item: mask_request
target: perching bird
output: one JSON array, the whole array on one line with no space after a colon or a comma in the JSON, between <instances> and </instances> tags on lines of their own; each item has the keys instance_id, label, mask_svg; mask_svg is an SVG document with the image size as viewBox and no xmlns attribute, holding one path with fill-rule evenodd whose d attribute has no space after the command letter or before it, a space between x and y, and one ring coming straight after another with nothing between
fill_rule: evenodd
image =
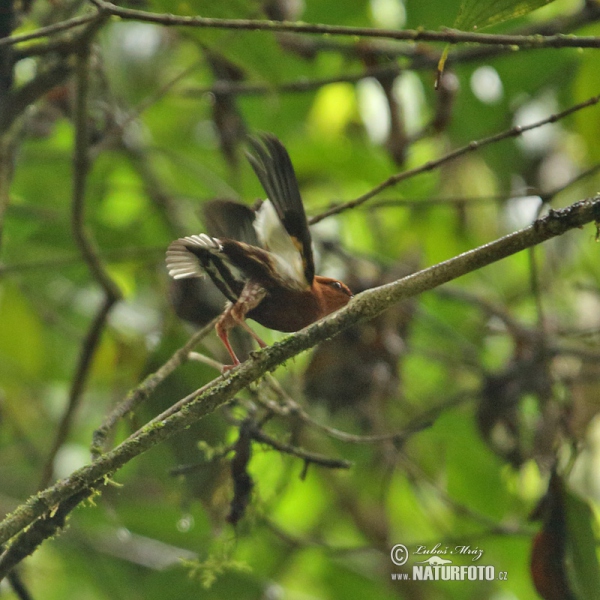
<instances>
[{"instance_id":1,"label":"perching bird","mask_svg":"<svg viewBox=\"0 0 600 600\"><path fill-rule=\"evenodd\" d=\"M228 339L228 331L238 324L247 329L262 348L266 345L244 321L248 317L268 328L284 332L298 331L346 305L353 295L344 283L331 278L315 275L310 233L295 174L289 155L281 142L274 135L264 134L259 140L251 138L249 142L254 153L246 155L268 197L255 212L240 211L240 235L245 241L202 234L181 238L171 243L167 251L166 263L169 275L175 279L209 276L229 302L216 325L216 331L231 356L233 365L223 368L227 370L240 363Z\"/></svg>"}]
</instances>

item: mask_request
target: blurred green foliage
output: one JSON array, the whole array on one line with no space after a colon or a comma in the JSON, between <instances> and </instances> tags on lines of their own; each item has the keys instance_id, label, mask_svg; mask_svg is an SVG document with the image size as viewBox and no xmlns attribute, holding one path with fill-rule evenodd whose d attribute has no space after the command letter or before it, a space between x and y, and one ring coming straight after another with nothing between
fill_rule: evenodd
<instances>
[{"instance_id":1,"label":"blurred green foliage","mask_svg":"<svg viewBox=\"0 0 600 600\"><path fill-rule=\"evenodd\" d=\"M529 569L531 539L540 526L527 521L556 465L577 493L597 511L599 308L597 246L591 226L493 265L416 299L413 304L360 331L349 344L366 344L366 356L387 351L396 362L368 367L369 392L351 402L342 394L333 411L323 399L305 393L310 354L302 355L274 373L282 387L315 421L357 436L395 433L427 416L432 424L403 442L349 443L292 417L274 417L264 428L272 437L325 455L354 461L349 471L332 471L279 452L255 442L249 470L255 485L247 512L235 528L225 521L233 495L229 459L206 461L202 448L227 448L238 438L237 420L262 414L261 395L274 396L266 381L254 387L233 403L128 464L98 496L75 510L64 533L46 542L19 570L34 598L91 600L207 597L213 599L537 599ZM89 97L92 165L85 196L85 221L100 258L124 296L111 311L68 436L53 461L55 478L64 477L87 461L92 434L113 406L184 343L193 329L177 319L169 302L163 251L173 238L204 231L199 207L214 197L252 202L264 194L243 155L245 132L271 131L284 142L294 162L309 217L333 203L355 199L402 170L418 167L472 141L544 118L600 93L597 49L509 50L487 46L480 57L461 44L450 49L446 95L434 90L435 70L443 45L393 43L381 40L204 28L174 28L127 19L103 24L91 48ZM0 508L7 514L35 491L64 412L86 332L102 300L102 292L76 246L71 227L75 81L73 77L25 108L6 138L16 136L13 154L1 157L11 172L10 201L3 220L0 279ZM319 223L314 234L322 273L340 276L358 288L379 284L446 259L530 224L539 210L562 207L597 193L600 177L594 169L600 159L600 109L593 107L519 137L504 140L389 188L365 204ZM453 26L461 4L444 0L364 0L285 3L250 0L166 2L142 2L144 10L222 18L263 18L285 8L289 20L349 26L435 29ZM507 581L393 582L390 548L396 545L468 545L484 550L480 562L508 574ZM133 415L121 421L111 443L116 444L150 419L218 375L210 366L191 361L178 369ZM589 505L570 514L584 590L597 575ZM557 0L545 8L501 25L503 32L554 24L583 10L579 1ZM62 1L63 16L51 3L34 3L15 34L68 17L80 4ZM51 53L23 57L16 63L15 86L22 85L60 57ZM570 33L600 37L598 7ZM340 382L326 368L336 358L326 354L313 370L335 390ZM225 360L214 334L198 350ZM398 68L391 76L365 79L368 68ZM403 128L390 134L390 106L396 111ZM200 463L185 475L169 475L173 467ZM534 8L542 2L508 2L505 6ZM260 330L267 343L275 342L282 334ZM479 2L490 20L495 3ZM471 564L463 557L453 556L454 564ZM345 347L329 350L343 358ZM349 364L350 376L363 364ZM0 597L16 597L6 587Z\"/></svg>"}]
</instances>

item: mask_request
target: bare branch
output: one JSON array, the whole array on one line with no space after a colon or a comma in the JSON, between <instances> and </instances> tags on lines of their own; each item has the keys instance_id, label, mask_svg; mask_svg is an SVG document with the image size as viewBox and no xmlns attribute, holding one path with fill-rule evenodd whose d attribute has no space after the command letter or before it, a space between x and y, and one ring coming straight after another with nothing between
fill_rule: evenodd
<instances>
[{"instance_id":1,"label":"bare branch","mask_svg":"<svg viewBox=\"0 0 600 600\"><path fill-rule=\"evenodd\" d=\"M77 62L77 78L78 84L75 111L75 121L76 135L73 162L74 170L73 181L72 230L76 243L92 274L104 291L104 297L83 343L79 359L69 393L68 403L62 417L51 449L48 455L42 471L40 488L46 487L52 478L53 464L56 454L68 436L75 413L79 405L92 362L112 306L121 298L121 291L107 273L95 249L92 241L85 230L84 214L87 177L90 167L88 151L88 118L89 48L85 43L81 47Z\"/></svg>"},{"instance_id":2,"label":"bare branch","mask_svg":"<svg viewBox=\"0 0 600 600\"><path fill-rule=\"evenodd\" d=\"M539 196L542 203L547 204L553 201L555 197L585 179L592 176L600 171L600 163L597 163L577 174L564 183L546 192L540 190L536 188L529 188L521 193L514 193L513 195L503 194L484 196L408 198L385 198L369 203L365 210L370 211L390 207L396 207L419 208L437 206L455 208L467 205L482 204L495 202L504 203L526 196Z\"/></svg>"},{"instance_id":3,"label":"bare branch","mask_svg":"<svg viewBox=\"0 0 600 600\"><path fill-rule=\"evenodd\" d=\"M428 162L420 166L391 176L386 180L368 192L356 199L333 207L309 219L310 224L317 223L325 218L359 206L363 204L384 190L402 181L423 173L434 170L443 164L466 154L502 140L520 136L526 132L560 120L580 110L597 104L600 100L600 95L598 95L529 125L522 126L518 125L497 134L478 140L474 141L439 158Z\"/></svg>"},{"instance_id":4,"label":"bare branch","mask_svg":"<svg viewBox=\"0 0 600 600\"><path fill-rule=\"evenodd\" d=\"M28 33L15 35L0 39L0 47L12 45L31 40L50 36L56 33L81 26L104 18L100 13L96 12L85 15L76 17L47 26L38 29Z\"/></svg>"},{"instance_id":5,"label":"bare branch","mask_svg":"<svg viewBox=\"0 0 600 600\"><path fill-rule=\"evenodd\" d=\"M235 30L266 31L282 31L300 33L321 34L381 38L419 42L427 41L451 44L468 43L525 48L560 48L564 47L585 48L600 48L600 38L592 36L580 37L570 35L556 34L547 36L539 35L506 35L473 33L454 30L437 31L384 29L279 21L244 19L226 19L154 13L134 9L124 8L103 0L91 0L102 13L117 16L123 19L143 21L162 25Z\"/></svg>"},{"instance_id":6,"label":"bare branch","mask_svg":"<svg viewBox=\"0 0 600 600\"><path fill-rule=\"evenodd\" d=\"M331 437L348 443L365 444L378 443L384 441L392 441L398 444L404 443L410 436L431 426L437 417L444 409L454 406L465 398L454 398L432 409L426 411L412 420L400 431L371 435L362 435L352 434L316 421L284 390L275 378L270 375L268 377L270 387L278 394L285 404L283 406L259 397L265 407L280 416L294 416L306 424L322 431Z\"/></svg>"},{"instance_id":7,"label":"bare branch","mask_svg":"<svg viewBox=\"0 0 600 600\"><path fill-rule=\"evenodd\" d=\"M313 463L325 467L335 469L349 469L353 464L349 461L341 459L336 459L312 452L306 450L280 441L265 433L257 427L253 427L250 431L251 437L255 440L266 444L280 452L292 455L302 459L307 463Z\"/></svg>"}]
</instances>

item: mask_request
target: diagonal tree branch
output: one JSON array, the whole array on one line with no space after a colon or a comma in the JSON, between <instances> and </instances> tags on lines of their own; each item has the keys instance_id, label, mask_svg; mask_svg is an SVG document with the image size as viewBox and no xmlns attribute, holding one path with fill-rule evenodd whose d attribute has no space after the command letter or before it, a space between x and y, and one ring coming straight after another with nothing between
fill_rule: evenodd
<instances>
[{"instance_id":1,"label":"diagonal tree branch","mask_svg":"<svg viewBox=\"0 0 600 600\"><path fill-rule=\"evenodd\" d=\"M57 33L85 25L91 22L98 21L100 18L99 12L95 12L49 25L27 33L14 35L0 39L0 47L3 46L13 45L31 40L50 36Z\"/></svg>"},{"instance_id":2,"label":"diagonal tree branch","mask_svg":"<svg viewBox=\"0 0 600 600\"><path fill-rule=\"evenodd\" d=\"M0 545L17 536L12 545L18 550L22 538L39 521L44 524L45 515L54 514L64 506L71 507L74 498L82 499L104 484L116 471L135 457L185 429L234 397L236 393L301 352L353 325L378 315L397 302L431 289L516 253L591 222L600 222L600 196L596 196L559 211L555 211L526 228L396 281L360 294L345 308L270 347L259 352L225 377L220 377L155 418L116 447L93 462L32 497L19 507L0 524ZM0 578L6 572L0 570Z\"/></svg>"},{"instance_id":3,"label":"diagonal tree branch","mask_svg":"<svg viewBox=\"0 0 600 600\"><path fill-rule=\"evenodd\" d=\"M363 204L384 190L419 174L434 170L443 164L466 154L503 140L520 136L524 133L550 123L554 123L580 110L596 105L600 100L600 94L539 121L525 126L517 125L509 129L482 139L472 141L468 144L446 154L437 159L429 161L417 167L393 175L366 193L352 201L337 205L309 219L311 225L316 223L328 217L356 207Z\"/></svg>"}]
</instances>

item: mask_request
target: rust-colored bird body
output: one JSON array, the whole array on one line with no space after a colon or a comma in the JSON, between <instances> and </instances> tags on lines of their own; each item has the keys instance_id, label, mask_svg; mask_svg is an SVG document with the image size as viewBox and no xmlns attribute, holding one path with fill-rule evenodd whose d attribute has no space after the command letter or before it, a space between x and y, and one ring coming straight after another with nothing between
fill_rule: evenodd
<instances>
[{"instance_id":1,"label":"rust-colored bird body","mask_svg":"<svg viewBox=\"0 0 600 600\"><path fill-rule=\"evenodd\" d=\"M260 140L250 139L253 154L248 154L248 158L267 195L267 199L254 211L228 201L214 201L207 208L207 216L227 235L216 237L202 234L185 237L171 243L167 251L167 268L172 278L181 279L208 275L229 302L216 325L216 331L229 351L235 367L239 361L229 342L228 331L238 324L249 331L261 346L266 345L245 323L245 318L250 318L268 328L284 332L294 332L303 328L346 305L353 295L346 285L334 279L315 275L310 233L293 167L287 151L278 139L271 135L263 135ZM235 212L238 240L228 237L232 229L218 226L227 221L226 211Z\"/></svg>"}]
</instances>

